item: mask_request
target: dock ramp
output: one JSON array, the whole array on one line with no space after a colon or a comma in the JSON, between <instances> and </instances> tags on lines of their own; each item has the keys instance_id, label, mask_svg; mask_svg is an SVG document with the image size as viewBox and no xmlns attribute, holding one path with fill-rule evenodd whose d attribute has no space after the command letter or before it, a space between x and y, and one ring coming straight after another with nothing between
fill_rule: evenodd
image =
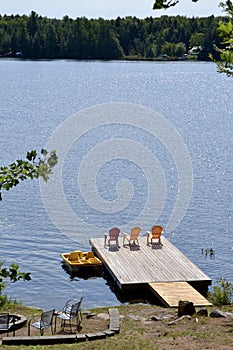
<instances>
[{"instance_id":1,"label":"dock ramp","mask_svg":"<svg viewBox=\"0 0 233 350\"><path fill-rule=\"evenodd\" d=\"M212 304L203 296L187 282L167 282L163 283L149 283L150 290L154 293L159 300L167 307L178 307L179 301L181 300L186 301L193 302L194 306L211 306Z\"/></svg>"}]
</instances>

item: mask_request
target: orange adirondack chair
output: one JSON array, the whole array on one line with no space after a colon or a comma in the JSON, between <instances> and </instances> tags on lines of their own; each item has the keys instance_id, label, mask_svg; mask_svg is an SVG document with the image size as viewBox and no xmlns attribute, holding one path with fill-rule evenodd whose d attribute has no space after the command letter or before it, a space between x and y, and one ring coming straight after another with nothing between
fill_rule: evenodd
<instances>
[{"instance_id":1,"label":"orange adirondack chair","mask_svg":"<svg viewBox=\"0 0 233 350\"><path fill-rule=\"evenodd\" d=\"M162 231L163 233L163 228L161 226L157 225L155 226L153 226L152 229L151 234L148 230L147 235L147 244L149 245L150 243L153 244L153 240L157 240L157 243L161 245L162 245L161 239Z\"/></svg>"},{"instance_id":2,"label":"orange adirondack chair","mask_svg":"<svg viewBox=\"0 0 233 350\"><path fill-rule=\"evenodd\" d=\"M137 244L139 246L138 236L139 236L141 232L141 228L139 227L135 227L131 229L131 232L129 236L127 233L124 233L123 240L123 245L125 245L125 240L127 240L130 247Z\"/></svg>"}]
</instances>

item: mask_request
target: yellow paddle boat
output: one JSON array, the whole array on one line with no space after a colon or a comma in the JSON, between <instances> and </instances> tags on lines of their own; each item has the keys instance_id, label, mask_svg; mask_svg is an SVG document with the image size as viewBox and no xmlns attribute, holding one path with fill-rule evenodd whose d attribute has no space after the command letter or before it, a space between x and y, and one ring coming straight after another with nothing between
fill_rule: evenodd
<instances>
[{"instance_id":1,"label":"yellow paddle boat","mask_svg":"<svg viewBox=\"0 0 233 350\"><path fill-rule=\"evenodd\" d=\"M76 251L66 253L62 253L61 256L63 260L64 267L71 273L79 272L83 270L90 269L99 268L102 264L102 263L100 259L96 257L92 251L88 252L83 252L79 250L74 250Z\"/></svg>"}]
</instances>

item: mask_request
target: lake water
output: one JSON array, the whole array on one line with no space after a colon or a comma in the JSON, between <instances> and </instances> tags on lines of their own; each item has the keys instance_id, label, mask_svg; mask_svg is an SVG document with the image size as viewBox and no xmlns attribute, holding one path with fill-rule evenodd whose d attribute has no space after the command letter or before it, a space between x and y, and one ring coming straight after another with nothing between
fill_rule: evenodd
<instances>
[{"instance_id":1,"label":"lake water","mask_svg":"<svg viewBox=\"0 0 233 350\"><path fill-rule=\"evenodd\" d=\"M103 278L71 279L61 266L60 253L76 249L89 249L89 237L100 237L110 228L117 225L124 231L141 222L143 234L155 223L160 223L164 228L164 235L206 273L215 282L219 276L233 282L233 241L232 237L233 195L232 130L233 110L232 106L233 80L217 73L215 64L199 62L160 62L43 61L25 61L0 59L0 112L1 148L0 165L6 165L25 156L28 150L44 148L50 138L59 151L58 179L62 184L62 191L52 177L46 188L37 181L28 181L3 194L3 200L0 206L0 259L7 265L17 261L22 271L31 271L32 282L18 282L8 287L7 294L27 305L34 305L44 309L61 307L67 299L85 294L85 308L99 306L116 305L120 303ZM178 196L180 200L175 216L175 224L168 226ZM202 250L214 248L214 258L203 255ZM96 187L89 188L91 180ZM109 152L105 158L104 150ZM172 144L178 134L178 139Z\"/></svg>"}]
</instances>

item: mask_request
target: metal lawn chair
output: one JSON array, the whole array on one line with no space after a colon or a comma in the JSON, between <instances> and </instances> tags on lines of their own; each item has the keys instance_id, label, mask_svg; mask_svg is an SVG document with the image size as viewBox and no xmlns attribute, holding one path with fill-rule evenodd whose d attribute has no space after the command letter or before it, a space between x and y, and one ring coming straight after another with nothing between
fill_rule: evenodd
<instances>
[{"instance_id":1,"label":"metal lawn chair","mask_svg":"<svg viewBox=\"0 0 233 350\"><path fill-rule=\"evenodd\" d=\"M8 313L1 313L0 316L0 331L2 332L6 331L8 336L8 332L12 331L14 336L15 334L15 328L14 330L15 321L13 317Z\"/></svg>"},{"instance_id":2,"label":"metal lawn chair","mask_svg":"<svg viewBox=\"0 0 233 350\"><path fill-rule=\"evenodd\" d=\"M69 322L70 329L70 333L72 333L72 321L75 320L76 331L77 330L79 329L81 325L82 319L81 305L83 300L83 295L79 300L75 302L73 299L68 300L63 308L59 313L58 311L57 318L62 320L61 325L61 326L64 331L66 324L66 322Z\"/></svg>"},{"instance_id":3,"label":"metal lawn chair","mask_svg":"<svg viewBox=\"0 0 233 350\"><path fill-rule=\"evenodd\" d=\"M53 317L55 313L55 309L52 310L46 311L41 314L41 319L34 322L33 323L33 319L29 320L28 327L28 334L30 337L30 328L31 326L40 330L40 335L42 336L44 332L44 329L51 327L51 333L54 334L53 325Z\"/></svg>"}]
</instances>

